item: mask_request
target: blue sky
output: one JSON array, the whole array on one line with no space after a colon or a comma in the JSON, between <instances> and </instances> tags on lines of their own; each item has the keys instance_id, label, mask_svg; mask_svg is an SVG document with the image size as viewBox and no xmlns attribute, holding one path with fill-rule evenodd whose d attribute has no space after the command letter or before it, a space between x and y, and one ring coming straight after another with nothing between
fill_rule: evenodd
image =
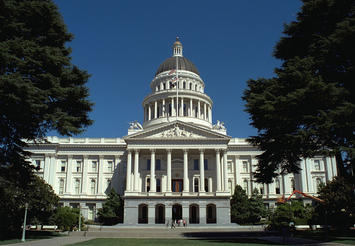
<instances>
[{"instance_id":1,"label":"blue sky","mask_svg":"<svg viewBox=\"0 0 355 246\"><path fill-rule=\"evenodd\" d=\"M150 93L150 84L159 65L172 54L171 47L178 35L184 47L184 55L196 65L206 86L205 91L213 100L213 122L219 120L225 123L228 135L235 137L247 137L256 134L256 130L249 125L249 115L244 112L244 102L240 99L246 87L246 81L251 78L271 77L275 68L281 63L272 56L273 48L282 35L283 25L295 19L301 5L300 0L254 0L244 1L240 0L168 1L157 0L145 1L116 1L78 0L73 1L55 0L69 30L75 37L69 45L72 49L72 62L92 75L87 85L90 89L90 100L95 103L94 110L89 115L95 122L80 136L85 137L122 137L127 134L128 122L136 120L143 122L142 100ZM51 131L49 135L58 135Z\"/></svg>"}]
</instances>

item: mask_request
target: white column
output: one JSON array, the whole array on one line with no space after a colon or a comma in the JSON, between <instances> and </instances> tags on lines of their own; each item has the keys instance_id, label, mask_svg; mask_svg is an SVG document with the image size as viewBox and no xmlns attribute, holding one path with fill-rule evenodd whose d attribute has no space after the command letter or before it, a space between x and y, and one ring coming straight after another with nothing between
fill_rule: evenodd
<instances>
[{"instance_id":1,"label":"white column","mask_svg":"<svg viewBox=\"0 0 355 246\"><path fill-rule=\"evenodd\" d=\"M213 192L212 189L213 185L212 184L212 177L209 177L208 180L208 192Z\"/></svg>"},{"instance_id":2,"label":"white column","mask_svg":"<svg viewBox=\"0 0 355 246\"><path fill-rule=\"evenodd\" d=\"M189 115L191 118L193 115L193 102L192 98L190 98L190 102L189 107L190 108Z\"/></svg>"},{"instance_id":3,"label":"white column","mask_svg":"<svg viewBox=\"0 0 355 246\"><path fill-rule=\"evenodd\" d=\"M165 99L163 99L162 102L162 116L165 117L165 112L166 114L167 110L165 103Z\"/></svg>"},{"instance_id":4,"label":"white column","mask_svg":"<svg viewBox=\"0 0 355 246\"><path fill-rule=\"evenodd\" d=\"M71 194L72 192L72 185L71 187L72 181L72 161L73 163L72 156L70 155L68 155L67 162L66 179L66 193L67 193Z\"/></svg>"},{"instance_id":5,"label":"white column","mask_svg":"<svg viewBox=\"0 0 355 246\"><path fill-rule=\"evenodd\" d=\"M234 173L235 187L238 183L239 185L239 179L238 181L239 177L238 168L238 163L239 157L237 156L235 156L234 161Z\"/></svg>"},{"instance_id":6,"label":"white column","mask_svg":"<svg viewBox=\"0 0 355 246\"><path fill-rule=\"evenodd\" d=\"M126 191L132 191L131 180L132 164L132 155L131 150L127 150L127 167L126 172L127 170L126 177Z\"/></svg>"},{"instance_id":7,"label":"white column","mask_svg":"<svg viewBox=\"0 0 355 246\"><path fill-rule=\"evenodd\" d=\"M171 192L171 150L169 149L167 149L167 192Z\"/></svg>"},{"instance_id":8,"label":"white column","mask_svg":"<svg viewBox=\"0 0 355 246\"><path fill-rule=\"evenodd\" d=\"M55 154L51 154L50 157L50 171L49 184L54 188L56 185L56 179L57 167L56 163L57 164L56 156Z\"/></svg>"},{"instance_id":9,"label":"white column","mask_svg":"<svg viewBox=\"0 0 355 246\"><path fill-rule=\"evenodd\" d=\"M188 171L188 150L186 149L183 150L184 160L184 168L183 173L184 171L183 189L184 192L189 192L189 188Z\"/></svg>"},{"instance_id":10,"label":"white column","mask_svg":"<svg viewBox=\"0 0 355 246\"><path fill-rule=\"evenodd\" d=\"M135 150L135 155L134 172L134 191L138 192L139 190L139 175L138 171L139 163L139 150Z\"/></svg>"},{"instance_id":11,"label":"white column","mask_svg":"<svg viewBox=\"0 0 355 246\"><path fill-rule=\"evenodd\" d=\"M156 119L158 117L157 106L157 101L155 101L154 104L154 118Z\"/></svg>"},{"instance_id":12,"label":"white column","mask_svg":"<svg viewBox=\"0 0 355 246\"><path fill-rule=\"evenodd\" d=\"M311 170L312 172L311 163L310 159L305 159L305 167L307 180L307 184L308 190L306 191L310 193L314 192L313 185L313 180L311 176Z\"/></svg>"},{"instance_id":13,"label":"white column","mask_svg":"<svg viewBox=\"0 0 355 246\"><path fill-rule=\"evenodd\" d=\"M216 152L216 177L217 185L217 189L216 191L218 192L222 191L221 180L221 174L220 170L221 172L220 157L220 150L217 149Z\"/></svg>"},{"instance_id":14,"label":"white column","mask_svg":"<svg viewBox=\"0 0 355 246\"><path fill-rule=\"evenodd\" d=\"M151 149L151 156L150 173L150 192L156 192L156 187L155 170L155 150L153 149Z\"/></svg>"},{"instance_id":15,"label":"white column","mask_svg":"<svg viewBox=\"0 0 355 246\"><path fill-rule=\"evenodd\" d=\"M100 155L102 156L99 156L99 161L98 180L97 178L98 182L98 194L102 194L103 192L103 180L104 182L103 175L104 160L104 156Z\"/></svg>"},{"instance_id":16,"label":"white column","mask_svg":"<svg viewBox=\"0 0 355 246\"><path fill-rule=\"evenodd\" d=\"M86 155L83 156L82 177L82 193L85 194L87 193L87 180L88 174L87 176L88 171L88 167L89 165L88 160L88 156Z\"/></svg>"},{"instance_id":17,"label":"white column","mask_svg":"<svg viewBox=\"0 0 355 246\"><path fill-rule=\"evenodd\" d=\"M207 113L206 115L207 112L206 103L203 103L204 107L204 120L207 120Z\"/></svg>"},{"instance_id":18,"label":"white column","mask_svg":"<svg viewBox=\"0 0 355 246\"><path fill-rule=\"evenodd\" d=\"M50 157L47 153L45 156L44 163L44 180L48 183L49 183L50 169Z\"/></svg>"},{"instance_id":19,"label":"white column","mask_svg":"<svg viewBox=\"0 0 355 246\"><path fill-rule=\"evenodd\" d=\"M199 99L198 101L198 117L200 120L201 116L201 107Z\"/></svg>"},{"instance_id":20,"label":"white column","mask_svg":"<svg viewBox=\"0 0 355 246\"><path fill-rule=\"evenodd\" d=\"M181 99L180 113L181 116L184 116L184 101L182 97Z\"/></svg>"},{"instance_id":21,"label":"white column","mask_svg":"<svg viewBox=\"0 0 355 246\"><path fill-rule=\"evenodd\" d=\"M151 120L151 107L152 106L148 105L148 120Z\"/></svg>"},{"instance_id":22,"label":"white column","mask_svg":"<svg viewBox=\"0 0 355 246\"><path fill-rule=\"evenodd\" d=\"M205 186L204 169L204 150L202 149L200 149L200 158L199 162L200 166L200 192L205 192Z\"/></svg>"},{"instance_id":23,"label":"white column","mask_svg":"<svg viewBox=\"0 0 355 246\"><path fill-rule=\"evenodd\" d=\"M210 106L209 107L209 122L212 123L212 110Z\"/></svg>"},{"instance_id":24,"label":"white column","mask_svg":"<svg viewBox=\"0 0 355 246\"><path fill-rule=\"evenodd\" d=\"M332 176L331 163L331 159L330 157L326 157L325 160L326 162L324 166L325 166L326 170L326 181L331 181L333 177Z\"/></svg>"},{"instance_id":25,"label":"white column","mask_svg":"<svg viewBox=\"0 0 355 246\"><path fill-rule=\"evenodd\" d=\"M224 177L224 191L227 192L229 191L228 184L228 176L227 161L227 150L225 150L223 154L223 161Z\"/></svg>"},{"instance_id":26,"label":"white column","mask_svg":"<svg viewBox=\"0 0 355 246\"><path fill-rule=\"evenodd\" d=\"M175 109L174 102L174 98L171 98L171 116L175 116Z\"/></svg>"}]
</instances>

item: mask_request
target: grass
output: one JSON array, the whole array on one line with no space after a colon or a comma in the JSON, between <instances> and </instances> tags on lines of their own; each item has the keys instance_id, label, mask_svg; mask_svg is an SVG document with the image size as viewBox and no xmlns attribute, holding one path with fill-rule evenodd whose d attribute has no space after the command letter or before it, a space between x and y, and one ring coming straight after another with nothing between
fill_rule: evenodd
<instances>
[{"instance_id":1,"label":"grass","mask_svg":"<svg viewBox=\"0 0 355 246\"><path fill-rule=\"evenodd\" d=\"M215 239L139 239L117 238L100 238L74 244L71 244L71 246L81 246L85 245L86 246L114 246L118 245L133 246L138 246L142 245L147 246L167 246L165 245L174 246L176 245L181 246L181 245L188 246L207 246L236 245L249 245L253 246L270 245L274 245L262 240L255 239L251 238L229 239L219 239L221 240Z\"/></svg>"},{"instance_id":2,"label":"grass","mask_svg":"<svg viewBox=\"0 0 355 246\"><path fill-rule=\"evenodd\" d=\"M340 243L344 244L355 245L355 231L340 232L338 231L330 231L328 235L328 240L326 240L325 233L324 231L318 231L320 230L316 231L298 231L295 236L301 238L313 239L314 240L321 241L326 242L324 241L331 242Z\"/></svg>"},{"instance_id":3,"label":"grass","mask_svg":"<svg viewBox=\"0 0 355 246\"><path fill-rule=\"evenodd\" d=\"M30 241L44 239L48 239L54 237L62 236L62 235L56 232L42 231L26 231L26 241ZM21 241L22 234L17 237L19 238L13 238L4 240L0 240L0 245L11 244L20 243Z\"/></svg>"}]
</instances>

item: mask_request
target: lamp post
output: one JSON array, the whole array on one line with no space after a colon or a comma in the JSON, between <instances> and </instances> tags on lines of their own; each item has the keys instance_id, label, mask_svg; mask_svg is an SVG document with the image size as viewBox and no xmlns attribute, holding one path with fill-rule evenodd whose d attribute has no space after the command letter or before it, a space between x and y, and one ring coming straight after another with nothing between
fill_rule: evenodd
<instances>
[{"instance_id":1,"label":"lamp post","mask_svg":"<svg viewBox=\"0 0 355 246\"><path fill-rule=\"evenodd\" d=\"M79 203L79 220L78 224L79 226L78 231L81 231L81 207Z\"/></svg>"},{"instance_id":2,"label":"lamp post","mask_svg":"<svg viewBox=\"0 0 355 246\"><path fill-rule=\"evenodd\" d=\"M28 203L25 203L25 212L24 217L23 228L22 237L21 241L24 242L25 242L25 238L26 224L27 215Z\"/></svg>"}]
</instances>

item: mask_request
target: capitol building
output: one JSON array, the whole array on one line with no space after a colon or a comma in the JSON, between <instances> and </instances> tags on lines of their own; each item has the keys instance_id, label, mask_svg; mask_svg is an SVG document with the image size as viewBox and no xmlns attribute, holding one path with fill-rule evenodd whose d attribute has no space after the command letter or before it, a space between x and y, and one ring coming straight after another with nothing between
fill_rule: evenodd
<instances>
[{"instance_id":1,"label":"capitol building","mask_svg":"<svg viewBox=\"0 0 355 246\"><path fill-rule=\"evenodd\" d=\"M236 185L243 187L249 196L256 187L263 197L265 206L273 208L278 197L290 195L296 189L316 196L318 184L332 180L337 174L335 158L321 156L309 159L304 159L299 163L301 170L299 174L280 175L270 184L257 184L253 177L257 162L256 156L262 153L259 149L251 145L245 139L230 137L222 121L213 121L213 102L205 92L205 85L195 65L183 55L183 46L177 39L172 46L172 56L164 61L158 68L150 85L151 93L143 99L143 123L131 122L128 130L128 134L121 138L70 138L47 137L46 141L39 144L30 143L26 149L32 153L31 161L38 169L37 174L51 185L60 198L60 206L80 207L83 215L88 220L95 220L97 211L105 201L107 193L113 188L124 198L124 225L129 226L163 224L176 219L185 219L188 224L205 225L230 225L230 199ZM306 198L304 202L312 202Z\"/></svg>"}]
</instances>

